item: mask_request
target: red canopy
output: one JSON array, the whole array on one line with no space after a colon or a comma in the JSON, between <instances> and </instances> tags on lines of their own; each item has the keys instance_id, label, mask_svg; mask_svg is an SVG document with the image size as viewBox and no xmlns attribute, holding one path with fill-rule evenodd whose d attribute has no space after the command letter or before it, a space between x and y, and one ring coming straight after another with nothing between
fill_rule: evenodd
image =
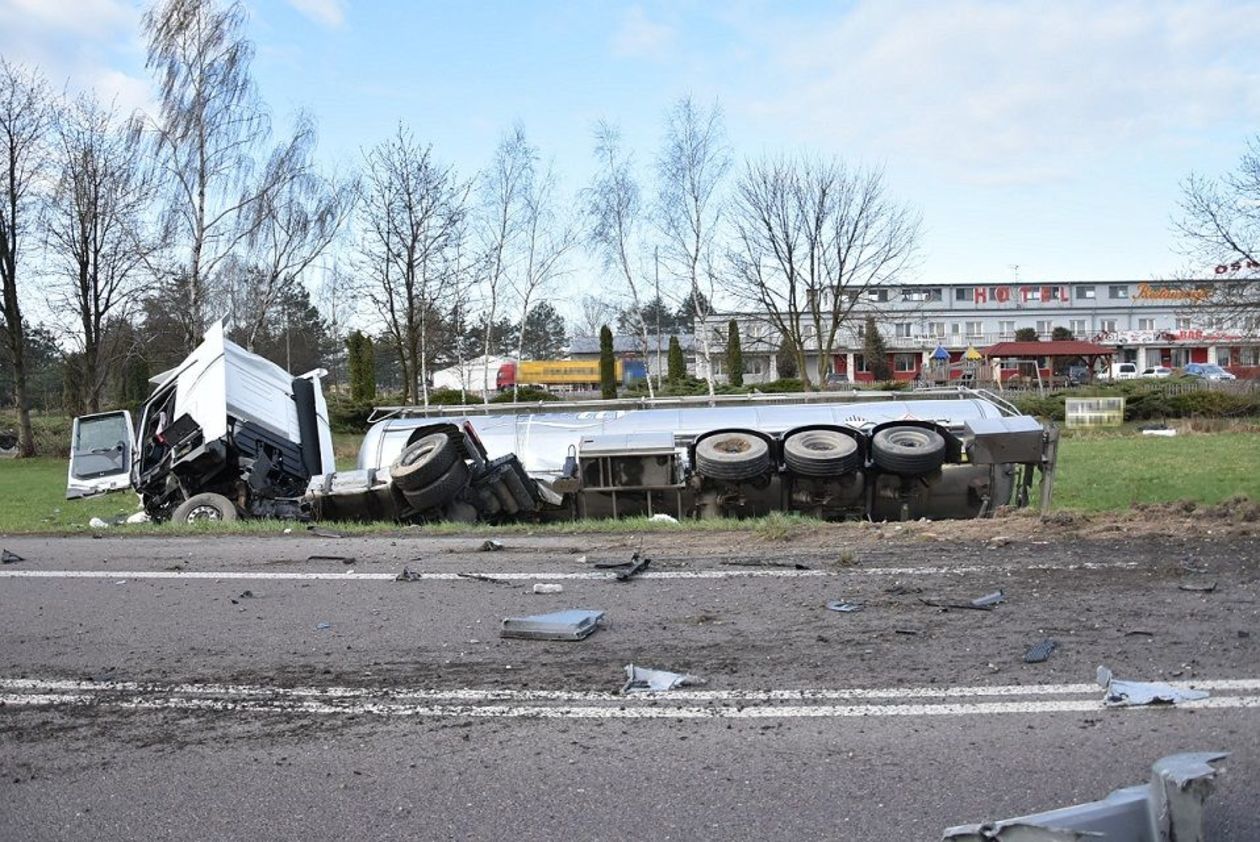
<instances>
[{"instance_id":1,"label":"red canopy","mask_svg":"<svg viewBox=\"0 0 1260 842\"><path fill-rule=\"evenodd\" d=\"M1079 340L1067 340L1063 341L1014 341L997 343L981 352L987 358L1068 357L1098 357L1115 355L1113 348Z\"/></svg>"}]
</instances>

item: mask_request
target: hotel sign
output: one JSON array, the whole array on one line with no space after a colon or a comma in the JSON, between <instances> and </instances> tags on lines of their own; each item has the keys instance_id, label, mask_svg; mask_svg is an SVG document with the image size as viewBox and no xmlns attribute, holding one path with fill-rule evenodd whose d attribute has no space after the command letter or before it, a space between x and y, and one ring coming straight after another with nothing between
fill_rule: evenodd
<instances>
[{"instance_id":1,"label":"hotel sign","mask_svg":"<svg viewBox=\"0 0 1260 842\"><path fill-rule=\"evenodd\" d=\"M1156 287L1146 282L1138 283L1137 293L1133 295L1135 299L1170 301L1202 301L1208 298L1212 292L1207 288L1192 288Z\"/></svg>"}]
</instances>

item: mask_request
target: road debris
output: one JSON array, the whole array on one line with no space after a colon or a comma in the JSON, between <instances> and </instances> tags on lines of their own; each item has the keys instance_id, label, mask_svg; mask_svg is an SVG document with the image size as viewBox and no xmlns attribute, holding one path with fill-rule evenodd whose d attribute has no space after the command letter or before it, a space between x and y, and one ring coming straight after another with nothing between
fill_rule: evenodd
<instances>
[{"instance_id":1,"label":"road debris","mask_svg":"<svg viewBox=\"0 0 1260 842\"><path fill-rule=\"evenodd\" d=\"M906 635L917 635L920 633L919 630L907 628L898 628L893 631L897 634Z\"/></svg>"},{"instance_id":2,"label":"road debris","mask_svg":"<svg viewBox=\"0 0 1260 842\"><path fill-rule=\"evenodd\" d=\"M842 600L831 600L826 603L826 608L832 611L844 613L851 613L861 611L864 607L864 603L851 602Z\"/></svg>"},{"instance_id":3,"label":"road debris","mask_svg":"<svg viewBox=\"0 0 1260 842\"><path fill-rule=\"evenodd\" d=\"M1047 661L1052 653L1056 650L1058 644L1056 640L1047 638L1029 647L1026 651L1023 658L1025 663L1041 663Z\"/></svg>"},{"instance_id":4,"label":"road debris","mask_svg":"<svg viewBox=\"0 0 1260 842\"><path fill-rule=\"evenodd\" d=\"M1175 437L1178 433L1176 429L1168 428L1148 428L1140 430L1144 436Z\"/></svg>"},{"instance_id":5,"label":"road debris","mask_svg":"<svg viewBox=\"0 0 1260 842\"><path fill-rule=\"evenodd\" d=\"M988 540L987 545L988 549L994 549L1009 545L1011 543L1011 539L1006 536L999 535L993 537Z\"/></svg>"},{"instance_id":6,"label":"road debris","mask_svg":"<svg viewBox=\"0 0 1260 842\"><path fill-rule=\"evenodd\" d=\"M357 558L352 556L330 555L309 555L306 561L339 561L346 565L352 565L357 562Z\"/></svg>"},{"instance_id":7,"label":"road debris","mask_svg":"<svg viewBox=\"0 0 1260 842\"><path fill-rule=\"evenodd\" d=\"M479 550L488 552L493 551L500 551L504 548L504 544L500 541L493 539L487 539L480 545Z\"/></svg>"},{"instance_id":8,"label":"road debris","mask_svg":"<svg viewBox=\"0 0 1260 842\"><path fill-rule=\"evenodd\" d=\"M1149 783L1116 790L1101 800L1007 820L949 828L944 833L942 842L1085 842L1092 839L1123 839L1132 842L1166 842L1170 840L1201 842L1205 839L1203 825L1204 805L1213 788L1217 769L1212 765L1229 756L1224 752L1197 752L1167 756L1154 763Z\"/></svg>"},{"instance_id":9,"label":"road debris","mask_svg":"<svg viewBox=\"0 0 1260 842\"><path fill-rule=\"evenodd\" d=\"M11 564L21 562L25 560L23 557L6 549L0 550L0 563L7 564Z\"/></svg>"},{"instance_id":10,"label":"road debris","mask_svg":"<svg viewBox=\"0 0 1260 842\"><path fill-rule=\"evenodd\" d=\"M89 527L93 529L102 529L107 528L111 525L101 518L93 516L89 521Z\"/></svg>"},{"instance_id":11,"label":"road debris","mask_svg":"<svg viewBox=\"0 0 1260 842\"><path fill-rule=\"evenodd\" d=\"M658 513L651 516L648 520L652 522L679 523L678 519L666 513Z\"/></svg>"},{"instance_id":12,"label":"road debris","mask_svg":"<svg viewBox=\"0 0 1260 842\"><path fill-rule=\"evenodd\" d=\"M627 680L621 692L625 694L668 691L678 687L702 685L706 683L705 679L689 674L682 674L669 671L638 667L630 663L625 668Z\"/></svg>"},{"instance_id":13,"label":"road debris","mask_svg":"<svg viewBox=\"0 0 1260 842\"><path fill-rule=\"evenodd\" d=\"M765 567L780 568L802 570L811 570L811 566L800 563L785 562L762 559L729 559L718 562L722 565L729 566L754 567Z\"/></svg>"},{"instance_id":14,"label":"road debris","mask_svg":"<svg viewBox=\"0 0 1260 842\"><path fill-rule=\"evenodd\" d=\"M588 563L588 559L587 555L582 555L576 558L576 563L580 564L584 564Z\"/></svg>"},{"instance_id":15,"label":"road debris","mask_svg":"<svg viewBox=\"0 0 1260 842\"><path fill-rule=\"evenodd\" d=\"M312 524L307 524L307 531L314 536L318 537L338 539L345 537L342 533L340 533L322 528Z\"/></svg>"},{"instance_id":16,"label":"road debris","mask_svg":"<svg viewBox=\"0 0 1260 842\"><path fill-rule=\"evenodd\" d=\"M580 609L570 610L518 617L508 617L503 620L500 636L506 638L516 638L550 640L568 640L573 641L585 639L597 629L604 615L603 611Z\"/></svg>"},{"instance_id":17,"label":"road debris","mask_svg":"<svg viewBox=\"0 0 1260 842\"><path fill-rule=\"evenodd\" d=\"M332 625L330 622L319 622L315 627L316 630L327 630L331 629Z\"/></svg>"},{"instance_id":18,"label":"road debris","mask_svg":"<svg viewBox=\"0 0 1260 842\"><path fill-rule=\"evenodd\" d=\"M1157 703L1170 704L1207 699L1210 693L1200 690L1179 688L1163 682L1149 682L1127 681L1115 678L1110 669L1105 666L1098 666L1096 673L1096 682L1106 690L1104 701L1109 706L1137 706Z\"/></svg>"},{"instance_id":19,"label":"road debris","mask_svg":"<svg viewBox=\"0 0 1260 842\"><path fill-rule=\"evenodd\" d=\"M1125 636L1140 636L1153 637L1155 632L1143 629L1134 629L1125 632Z\"/></svg>"},{"instance_id":20,"label":"road debris","mask_svg":"<svg viewBox=\"0 0 1260 842\"><path fill-rule=\"evenodd\" d=\"M1186 583L1179 584L1179 589L1183 591L1205 593L1209 593L1215 591L1217 587L1217 581L1211 581L1213 582L1200 584Z\"/></svg>"},{"instance_id":21,"label":"road debris","mask_svg":"<svg viewBox=\"0 0 1260 842\"><path fill-rule=\"evenodd\" d=\"M651 559L640 555L640 552L635 552L632 556L630 563L623 567L616 568L613 573L618 581L626 581L644 571L651 565Z\"/></svg>"},{"instance_id":22,"label":"road debris","mask_svg":"<svg viewBox=\"0 0 1260 842\"><path fill-rule=\"evenodd\" d=\"M395 581L408 582L414 582L419 581L423 578L420 572L412 570L409 566L404 566L403 570L395 577Z\"/></svg>"},{"instance_id":23,"label":"road debris","mask_svg":"<svg viewBox=\"0 0 1260 842\"><path fill-rule=\"evenodd\" d=\"M533 594L555 594L562 593L564 589L562 584L554 583L535 583L532 588Z\"/></svg>"},{"instance_id":24,"label":"road debris","mask_svg":"<svg viewBox=\"0 0 1260 842\"><path fill-rule=\"evenodd\" d=\"M475 573L457 572L456 576L460 578L499 584L507 584L506 580L497 578L487 575Z\"/></svg>"},{"instance_id":25,"label":"road debris","mask_svg":"<svg viewBox=\"0 0 1260 842\"><path fill-rule=\"evenodd\" d=\"M943 609L956 608L960 609L991 610L1005 601L1004 591L999 590L966 602L947 602L936 599L919 598L922 604Z\"/></svg>"}]
</instances>

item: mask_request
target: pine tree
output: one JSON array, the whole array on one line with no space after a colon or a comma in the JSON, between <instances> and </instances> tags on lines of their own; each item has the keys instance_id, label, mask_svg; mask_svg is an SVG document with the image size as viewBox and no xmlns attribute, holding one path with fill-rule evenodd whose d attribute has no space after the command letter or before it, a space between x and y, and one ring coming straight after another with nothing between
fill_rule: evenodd
<instances>
[{"instance_id":1,"label":"pine tree","mask_svg":"<svg viewBox=\"0 0 1260 842\"><path fill-rule=\"evenodd\" d=\"M727 352L728 380L729 384L736 387L742 387L744 371L741 342L738 326L736 320L730 320L728 327Z\"/></svg>"},{"instance_id":2,"label":"pine tree","mask_svg":"<svg viewBox=\"0 0 1260 842\"><path fill-rule=\"evenodd\" d=\"M867 367L877 381L886 381L892 379L892 372L888 362L886 345L873 317L867 316L865 326L864 355Z\"/></svg>"},{"instance_id":3,"label":"pine tree","mask_svg":"<svg viewBox=\"0 0 1260 842\"><path fill-rule=\"evenodd\" d=\"M686 364L678 337L674 335L669 339L667 365L667 372L668 380L671 386L676 386L682 383L686 376Z\"/></svg>"},{"instance_id":4,"label":"pine tree","mask_svg":"<svg viewBox=\"0 0 1260 842\"><path fill-rule=\"evenodd\" d=\"M347 338L348 359L347 364L350 383L351 401L357 404L371 403L376 397L375 358L372 339L356 330Z\"/></svg>"},{"instance_id":5,"label":"pine tree","mask_svg":"<svg viewBox=\"0 0 1260 842\"><path fill-rule=\"evenodd\" d=\"M613 337L612 330L605 324L600 330L600 371L601 393L603 398L608 399L616 398L617 394L616 369L615 363Z\"/></svg>"}]
</instances>

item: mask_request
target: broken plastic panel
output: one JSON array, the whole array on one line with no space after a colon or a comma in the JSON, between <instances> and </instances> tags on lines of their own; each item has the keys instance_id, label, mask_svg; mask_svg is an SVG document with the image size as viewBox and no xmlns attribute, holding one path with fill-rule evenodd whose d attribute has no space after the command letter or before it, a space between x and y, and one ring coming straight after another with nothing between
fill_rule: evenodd
<instances>
[{"instance_id":1,"label":"broken plastic panel","mask_svg":"<svg viewBox=\"0 0 1260 842\"><path fill-rule=\"evenodd\" d=\"M1098 666L1096 674L1097 683L1106 689L1105 703L1109 706L1133 706L1157 703L1173 704L1180 702L1195 701L1208 698L1210 693L1204 691L1178 687L1162 682L1141 682L1116 679L1110 669L1105 666Z\"/></svg>"},{"instance_id":2,"label":"broken plastic panel","mask_svg":"<svg viewBox=\"0 0 1260 842\"><path fill-rule=\"evenodd\" d=\"M626 694L645 692L661 692L684 686L701 685L707 682L702 678L692 675L640 667L630 664L625 667L627 682L621 691Z\"/></svg>"},{"instance_id":3,"label":"broken plastic panel","mask_svg":"<svg viewBox=\"0 0 1260 842\"><path fill-rule=\"evenodd\" d=\"M985 842L990 839L1005 842L1075 842L1093 839L1120 840L1127 842L1205 842L1203 827L1204 804L1213 787L1217 769L1212 765L1229 756L1224 752L1199 752L1167 756L1154 763L1150 783L1116 790L1101 800L1008 820L949 828L944 833L943 842Z\"/></svg>"},{"instance_id":4,"label":"broken plastic panel","mask_svg":"<svg viewBox=\"0 0 1260 842\"><path fill-rule=\"evenodd\" d=\"M521 617L510 617L503 620L500 636L506 638L516 638L554 640L580 640L586 638L595 631L605 612L601 611L580 609L569 610Z\"/></svg>"}]
</instances>

